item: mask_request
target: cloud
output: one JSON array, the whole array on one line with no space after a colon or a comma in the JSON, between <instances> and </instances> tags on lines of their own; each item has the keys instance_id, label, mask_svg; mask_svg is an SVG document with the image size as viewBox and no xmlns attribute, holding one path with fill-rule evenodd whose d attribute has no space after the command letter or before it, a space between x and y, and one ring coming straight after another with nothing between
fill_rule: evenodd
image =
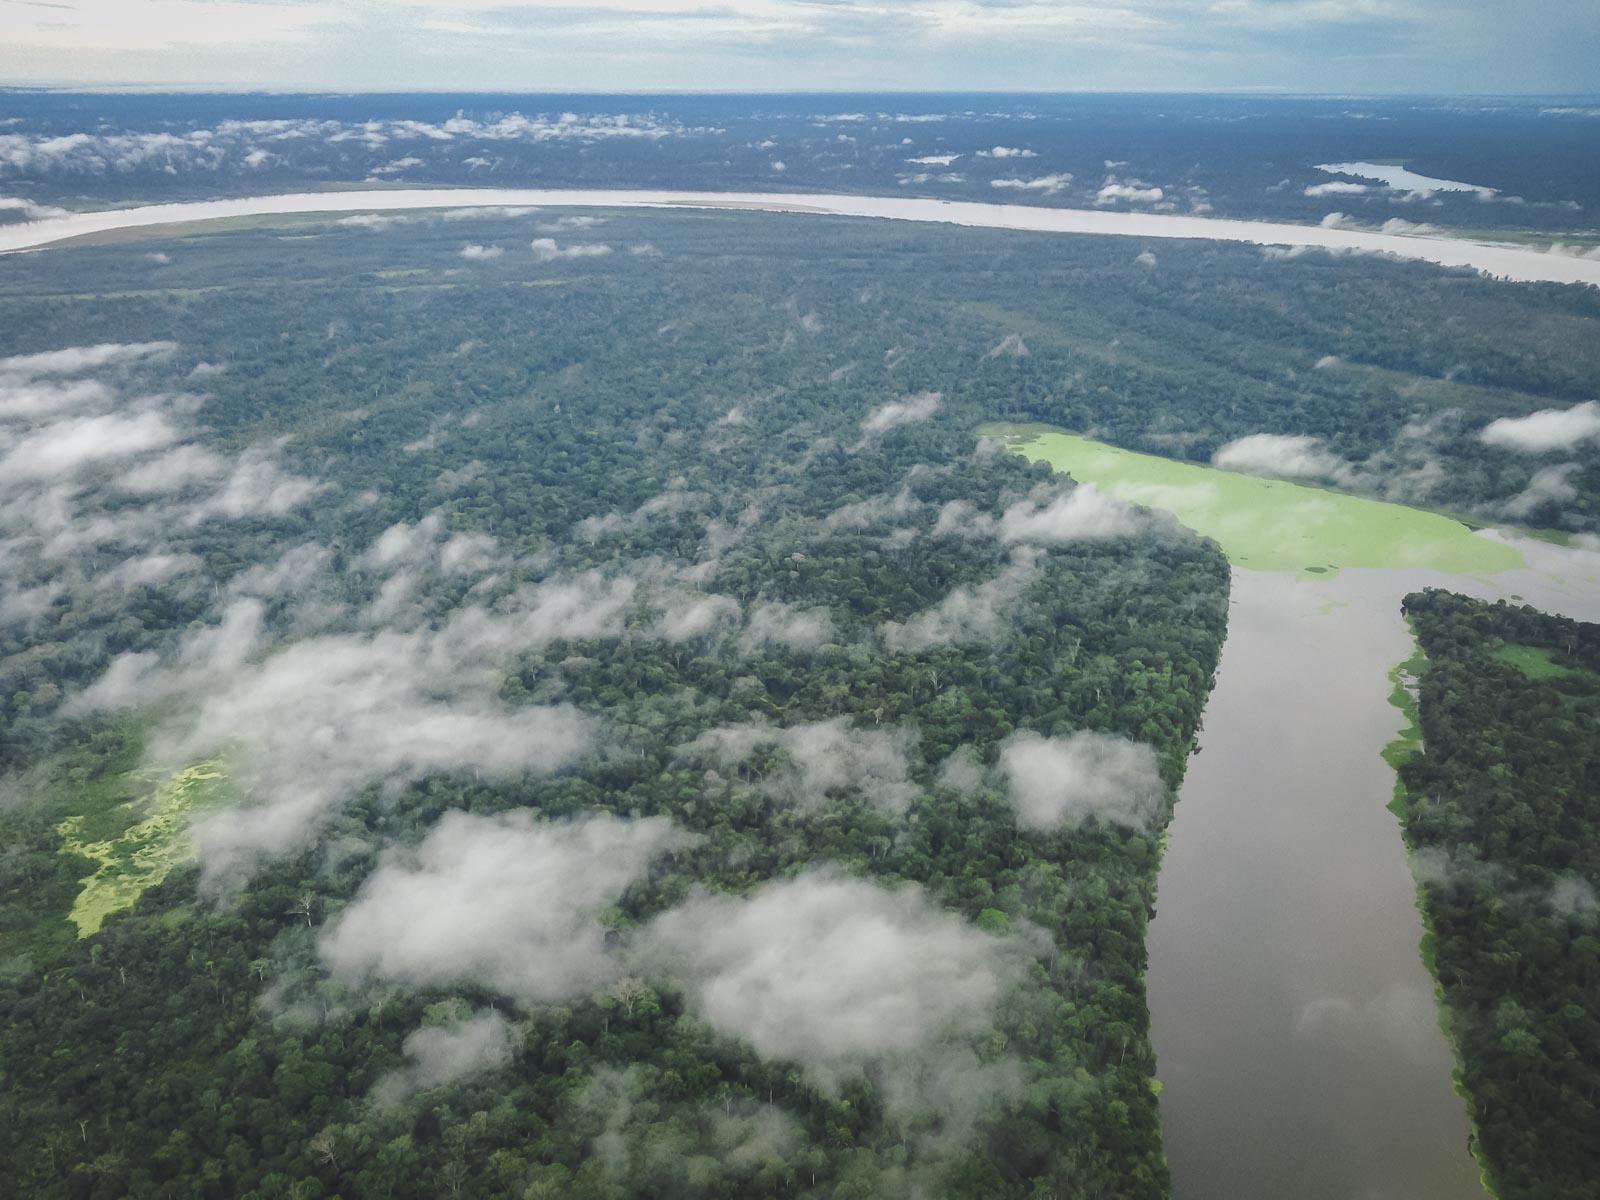
<instances>
[{"instance_id":1,"label":"cloud","mask_svg":"<svg viewBox=\"0 0 1600 1200\"><path fill-rule=\"evenodd\" d=\"M946 167L963 156L959 153L948 153L944 154L932 154L909 158L904 161L912 164L923 165L930 165Z\"/></svg>"},{"instance_id":2,"label":"cloud","mask_svg":"<svg viewBox=\"0 0 1600 1200\"><path fill-rule=\"evenodd\" d=\"M1580 492L1567 478L1581 468L1578 463L1566 463L1543 468L1536 472L1525 489L1503 505L1503 509L1507 516L1520 520L1528 518L1546 507L1565 505L1578 498Z\"/></svg>"},{"instance_id":3,"label":"cloud","mask_svg":"<svg viewBox=\"0 0 1600 1200\"><path fill-rule=\"evenodd\" d=\"M925 505L912 494L909 487L903 487L894 496L882 495L840 506L825 518L825 526L834 529L863 530L879 524L905 519L921 511Z\"/></svg>"},{"instance_id":4,"label":"cloud","mask_svg":"<svg viewBox=\"0 0 1600 1200\"><path fill-rule=\"evenodd\" d=\"M333 119L228 120L180 131L108 130L103 127L61 135L0 132L0 175L96 177L153 169L172 176L187 173L215 176L231 169L251 172L267 165L300 164L326 146L342 146L381 160L359 168L374 176L394 175L432 162L454 165L463 143L502 142L534 145L552 142L587 144L615 140L654 140L677 136L710 136L718 131L709 127L690 128L663 116L643 113L527 114L512 111L477 119L461 114L441 122L404 119L345 122ZM226 15L231 37L245 36L238 12ZM411 153L389 159L389 147L401 142ZM462 161L494 165L481 155ZM24 208L29 202L0 203L0 207ZM137 35L125 29L122 43Z\"/></svg>"},{"instance_id":5,"label":"cloud","mask_svg":"<svg viewBox=\"0 0 1600 1200\"><path fill-rule=\"evenodd\" d=\"M1120 737L1094 732L1079 732L1065 738L1046 737L1022 730L1008 737L1000 747L999 766L1020 825L1044 831L1066 825L1081 825L1091 817L1142 830L1159 811L1164 789L1153 748Z\"/></svg>"},{"instance_id":6,"label":"cloud","mask_svg":"<svg viewBox=\"0 0 1600 1200\"><path fill-rule=\"evenodd\" d=\"M854 793L890 813L905 812L919 791L908 775L908 754L916 738L912 731L901 727L853 729L847 716L779 728L762 720L740 725L712 728L678 749L679 755L703 757L731 767L754 762L761 774L761 791L777 800L804 808L818 808L838 793Z\"/></svg>"},{"instance_id":7,"label":"cloud","mask_svg":"<svg viewBox=\"0 0 1600 1200\"><path fill-rule=\"evenodd\" d=\"M504 1068L512 1062L515 1049L514 1030L499 1012L488 1010L474 1014L465 1020L446 1026L431 1025L422 1027L407 1036L402 1048L408 1061L406 1066L386 1076L375 1085L374 1093L380 1104L394 1104L412 1092L447 1086Z\"/></svg>"},{"instance_id":8,"label":"cloud","mask_svg":"<svg viewBox=\"0 0 1600 1200\"><path fill-rule=\"evenodd\" d=\"M1026 589L1038 580L1041 574L1031 550L1023 548L1014 553L1013 562L992 579L982 584L955 588L939 603L913 616L903 623L887 621L881 630L885 643L891 650L914 653L949 644L979 644L992 641L1010 628L1012 610Z\"/></svg>"},{"instance_id":9,"label":"cloud","mask_svg":"<svg viewBox=\"0 0 1600 1200\"><path fill-rule=\"evenodd\" d=\"M834 634L832 620L826 609L806 608L780 603L765 603L751 610L741 643L746 653L753 653L775 646L793 650L813 650L830 641Z\"/></svg>"},{"instance_id":10,"label":"cloud","mask_svg":"<svg viewBox=\"0 0 1600 1200\"><path fill-rule=\"evenodd\" d=\"M1362 195L1374 190L1370 185L1341 181L1333 181L1307 186L1302 193L1308 197L1318 198L1335 195Z\"/></svg>"},{"instance_id":11,"label":"cloud","mask_svg":"<svg viewBox=\"0 0 1600 1200\"><path fill-rule=\"evenodd\" d=\"M1005 147L997 145L991 149L978 151L976 157L1001 159L1016 158L1033 158L1038 157L1037 153L1029 149Z\"/></svg>"},{"instance_id":12,"label":"cloud","mask_svg":"<svg viewBox=\"0 0 1600 1200\"><path fill-rule=\"evenodd\" d=\"M1600 439L1600 402L1589 401L1564 409L1545 409L1522 418L1499 418L1488 425L1477 435L1485 444L1521 453L1543 453L1555 450L1571 450L1579 441Z\"/></svg>"},{"instance_id":13,"label":"cloud","mask_svg":"<svg viewBox=\"0 0 1600 1200\"><path fill-rule=\"evenodd\" d=\"M766 885L748 897L698 895L653 921L640 939L640 954L681 981L694 1014L725 1035L740 1039L765 1058L798 1062L817 1085L830 1090L839 1079L874 1064L886 1078L886 1098L894 1115L932 1106L968 1122L982 1104L1016 1081L1004 1066L984 1068L965 1046L992 1029L995 1004L1021 976L1030 953L1019 939L992 936L932 904L915 884L890 890L868 882L813 872Z\"/></svg>"},{"instance_id":14,"label":"cloud","mask_svg":"<svg viewBox=\"0 0 1600 1200\"><path fill-rule=\"evenodd\" d=\"M1158 265L1157 256L1151 251L1145 250L1135 257L1135 264L1152 268Z\"/></svg>"},{"instance_id":15,"label":"cloud","mask_svg":"<svg viewBox=\"0 0 1600 1200\"><path fill-rule=\"evenodd\" d=\"M1088 484L1082 484L1062 493L1054 484L1039 485L1028 497L1007 507L998 520L988 514L976 512L967 501L952 501L943 506L934 529L935 534L998 539L1006 544L1025 543L1047 545L1124 536L1136 532L1141 524L1133 507Z\"/></svg>"},{"instance_id":16,"label":"cloud","mask_svg":"<svg viewBox=\"0 0 1600 1200\"><path fill-rule=\"evenodd\" d=\"M1297 479L1328 479L1347 482L1351 474L1350 465L1324 448L1319 438L1302 435L1280 435L1262 433L1239 438L1220 447L1213 456L1213 466L1251 474Z\"/></svg>"},{"instance_id":17,"label":"cloud","mask_svg":"<svg viewBox=\"0 0 1600 1200\"><path fill-rule=\"evenodd\" d=\"M716 632L729 630L739 624L742 613L740 604L731 597L699 592L677 592L654 601L661 613L654 630L665 641L676 643L704 637Z\"/></svg>"},{"instance_id":18,"label":"cloud","mask_svg":"<svg viewBox=\"0 0 1600 1200\"><path fill-rule=\"evenodd\" d=\"M182 435L164 414L152 411L130 415L108 414L70 418L8 440L0 433L0 482L52 479L71 474L84 467L116 459L132 457L176 442Z\"/></svg>"},{"instance_id":19,"label":"cloud","mask_svg":"<svg viewBox=\"0 0 1600 1200\"><path fill-rule=\"evenodd\" d=\"M1123 184L1108 180L1097 192L1095 202L1098 206L1121 201L1132 203L1156 203L1164 200L1164 190L1159 187L1144 186L1133 183Z\"/></svg>"},{"instance_id":20,"label":"cloud","mask_svg":"<svg viewBox=\"0 0 1600 1200\"><path fill-rule=\"evenodd\" d=\"M942 399L939 392L923 392L885 403L876 407L860 422L864 438L870 438L881 435L897 427L927 421L939 409Z\"/></svg>"},{"instance_id":21,"label":"cloud","mask_svg":"<svg viewBox=\"0 0 1600 1200\"><path fill-rule=\"evenodd\" d=\"M609 255L612 251L610 246L602 243L582 243L560 248L554 238L536 238L529 244L537 261L546 262L564 259L576 259L600 257Z\"/></svg>"},{"instance_id":22,"label":"cloud","mask_svg":"<svg viewBox=\"0 0 1600 1200\"><path fill-rule=\"evenodd\" d=\"M527 1004L582 997L616 974L617 961L607 950L601 909L616 902L663 855L689 846L694 839L660 817L629 821L604 814L573 822L543 822L523 810L494 817L449 811L415 849L391 851L319 938L319 952L332 973L354 984L367 979L425 988L471 985L488 988Z\"/></svg>"},{"instance_id":23,"label":"cloud","mask_svg":"<svg viewBox=\"0 0 1600 1200\"><path fill-rule=\"evenodd\" d=\"M1001 341L983 355L985 361L998 358L1020 359L1029 357L1030 353L1020 334L1011 333L1004 336Z\"/></svg>"},{"instance_id":24,"label":"cloud","mask_svg":"<svg viewBox=\"0 0 1600 1200\"><path fill-rule=\"evenodd\" d=\"M498 698L499 666L508 656L562 639L619 635L634 584L590 574L522 589L496 609L459 608L442 627L309 637L276 651L265 650L257 601L236 599L225 611L220 625L189 634L166 663L147 653L116 658L103 677L72 702L73 711L135 707L162 701L179 708L151 733L150 757L163 765L225 754L237 801L193 822L207 885L231 886L266 859L308 846L329 817L363 789L377 784L392 789L431 775L462 770L497 779L557 771L583 758L596 738L597 722L567 706L509 708Z\"/></svg>"},{"instance_id":25,"label":"cloud","mask_svg":"<svg viewBox=\"0 0 1600 1200\"><path fill-rule=\"evenodd\" d=\"M478 261L494 259L502 256L505 252L503 248L497 245L467 244L460 250L460 257L465 259Z\"/></svg>"},{"instance_id":26,"label":"cloud","mask_svg":"<svg viewBox=\"0 0 1600 1200\"><path fill-rule=\"evenodd\" d=\"M1320 357L1313 365L1313 370L1326 370L1342 365L1342 360L1339 356L1330 354Z\"/></svg>"},{"instance_id":27,"label":"cloud","mask_svg":"<svg viewBox=\"0 0 1600 1200\"><path fill-rule=\"evenodd\" d=\"M1055 195L1064 189L1073 179L1072 173L1055 173L1034 178L1006 177L990 180L991 188L1040 192L1045 195Z\"/></svg>"},{"instance_id":28,"label":"cloud","mask_svg":"<svg viewBox=\"0 0 1600 1200\"><path fill-rule=\"evenodd\" d=\"M409 222L414 218L371 213L354 215L338 219L336 223L341 226L360 228L376 231L382 231L395 225Z\"/></svg>"},{"instance_id":29,"label":"cloud","mask_svg":"<svg viewBox=\"0 0 1600 1200\"><path fill-rule=\"evenodd\" d=\"M56 218L70 215L69 210L54 206L38 204L23 198L0 196L0 212L12 211L21 213L26 221L35 221Z\"/></svg>"},{"instance_id":30,"label":"cloud","mask_svg":"<svg viewBox=\"0 0 1600 1200\"><path fill-rule=\"evenodd\" d=\"M539 232L548 233L558 233L578 229L587 229L606 224L609 218L590 215L567 215L551 221L539 223L536 227Z\"/></svg>"}]
</instances>

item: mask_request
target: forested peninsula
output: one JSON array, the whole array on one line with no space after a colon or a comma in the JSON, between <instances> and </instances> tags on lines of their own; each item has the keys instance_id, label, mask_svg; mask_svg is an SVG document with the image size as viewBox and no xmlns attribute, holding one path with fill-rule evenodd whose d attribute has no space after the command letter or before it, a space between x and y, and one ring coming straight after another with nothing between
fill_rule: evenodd
<instances>
[{"instance_id":1,"label":"forested peninsula","mask_svg":"<svg viewBox=\"0 0 1600 1200\"><path fill-rule=\"evenodd\" d=\"M1426 660L1420 676L1421 751L1401 766L1405 825L1429 930L1428 957L1438 979L1487 1178L1500 1200L1575 1200L1592 1195L1600 1164L1600 1025L1594 1002L1600 970L1600 627L1502 602L1489 603L1431 589L1406 597L1405 607Z\"/></svg>"}]
</instances>

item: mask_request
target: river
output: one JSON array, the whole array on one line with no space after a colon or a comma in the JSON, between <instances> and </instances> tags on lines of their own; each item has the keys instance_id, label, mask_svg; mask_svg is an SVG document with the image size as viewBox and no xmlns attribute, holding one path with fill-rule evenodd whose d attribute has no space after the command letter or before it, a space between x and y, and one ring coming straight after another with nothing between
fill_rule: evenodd
<instances>
[{"instance_id":1,"label":"river","mask_svg":"<svg viewBox=\"0 0 1600 1200\"><path fill-rule=\"evenodd\" d=\"M1600 260L1553 254L1526 246L1480 243L1461 238L1382 233L1377 231L1152 213L1060 208L861 195L615 190L405 189L302 193L179 203L77 213L35 222L0 227L0 252L35 249L78 237L121 230L244 216L325 212L364 212L484 206L672 207L752 209L890 219L1038 232L1125 236L1152 239L1207 239L1258 244L1308 247L1345 252L1386 253L1452 267L1469 267L1506 280L1600 284Z\"/></svg>"},{"instance_id":2,"label":"river","mask_svg":"<svg viewBox=\"0 0 1600 1200\"><path fill-rule=\"evenodd\" d=\"M1468 1148L1464 1104L1451 1088L1452 1054L1437 1023L1432 982L1418 954L1422 928L1400 831L1386 806L1395 778L1379 754L1401 726L1402 715L1388 703L1390 669L1412 651L1399 606L1404 594L1431 585L1492 599L1517 597L1544 610L1600 621L1600 555L1517 540L1529 566L1482 578L1400 569L1349 569L1331 578L1234 569L1228 636L1197 755L1190 762L1162 867L1147 978L1162 1095L1164 1136L1177 1200L1466 1200L1484 1196Z\"/></svg>"}]
</instances>

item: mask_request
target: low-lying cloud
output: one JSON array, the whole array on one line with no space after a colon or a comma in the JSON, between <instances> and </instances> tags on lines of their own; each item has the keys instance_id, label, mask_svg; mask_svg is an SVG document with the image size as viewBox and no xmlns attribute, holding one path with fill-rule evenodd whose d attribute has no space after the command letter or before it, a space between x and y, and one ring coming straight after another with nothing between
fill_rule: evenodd
<instances>
[{"instance_id":1,"label":"low-lying cloud","mask_svg":"<svg viewBox=\"0 0 1600 1200\"><path fill-rule=\"evenodd\" d=\"M996 539L1006 544L1052 545L1125 536L1138 532L1140 524L1135 508L1089 484L1081 484L1063 493L1056 485L1046 484L1034 489L1030 496L1007 507L998 518L976 511L968 501L952 501L943 506L935 526L934 534Z\"/></svg>"},{"instance_id":2,"label":"low-lying cloud","mask_svg":"<svg viewBox=\"0 0 1600 1200\"><path fill-rule=\"evenodd\" d=\"M994 1007L1003 993L1020 979L1030 955L1022 940L990 935L934 905L914 884L890 890L871 883L814 872L765 885L748 898L700 895L653 921L642 939L641 954L680 981L696 1014L720 1032L748 1044L765 1058L798 1062L817 1085L828 1091L842 1078L872 1065L883 1075L892 1115L935 1107L950 1126L967 1126L985 1103L1017 1082L1008 1065L984 1066L969 1047L992 1028Z\"/></svg>"},{"instance_id":3,"label":"low-lying cloud","mask_svg":"<svg viewBox=\"0 0 1600 1200\"><path fill-rule=\"evenodd\" d=\"M856 794L890 813L904 813L919 791L909 777L908 755L915 741L914 732L901 727L853 729L848 717L841 717L784 727L761 721L710 729L678 749L680 754L705 758L729 767L757 763L761 790L779 801L805 808L820 808L833 794ZM768 768L768 761L775 753L780 758Z\"/></svg>"},{"instance_id":4,"label":"low-lying cloud","mask_svg":"<svg viewBox=\"0 0 1600 1200\"><path fill-rule=\"evenodd\" d=\"M1262 433L1239 438L1220 447L1213 456L1212 462L1215 467L1251 474L1293 479L1325 479L1349 482L1352 469L1347 462L1325 449L1319 438L1303 435L1283 435ZM1325 359L1316 365L1325 369Z\"/></svg>"},{"instance_id":5,"label":"low-lying cloud","mask_svg":"<svg viewBox=\"0 0 1600 1200\"><path fill-rule=\"evenodd\" d=\"M618 963L608 951L600 910L613 903L663 855L690 845L694 839L661 817L630 821L605 815L572 822L541 822L525 811L490 817L451 812L412 850L392 850L318 940L320 955L334 974L354 984L370 979L419 987L483 986L528 1004L585 996L615 974Z\"/></svg>"},{"instance_id":6,"label":"low-lying cloud","mask_svg":"<svg viewBox=\"0 0 1600 1200\"><path fill-rule=\"evenodd\" d=\"M1521 418L1500 418L1487 425L1479 434L1479 439L1488 445L1521 453L1537 454L1558 450L1570 450L1580 441L1600 439L1600 402L1589 401L1564 409L1545 409Z\"/></svg>"},{"instance_id":7,"label":"low-lying cloud","mask_svg":"<svg viewBox=\"0 0 1600 1200\"><path fill-rule=\"evenodd\" d=\"M884 403L873 409L861 422L863 437L868 439L882 435L893 429L907 425L928 421L938 410L943 400L939 392L923 392Z\"/></svg>"},{"instance_id":8,"label":"low-lying cloud","mask_svg":"<svg viewBox=\"0 0 1600 1200\"><path fill-rule=\"evenodd\" d=\"M1150 746L1112 735L1083 731L1061 739L1024 731L1013 734L1001 745L998 765L1020 825L1039 831L1079 825L1092 818L1143 830L1159 810L1164 791L1155 752Z\"/></svg>"}]
</instances>

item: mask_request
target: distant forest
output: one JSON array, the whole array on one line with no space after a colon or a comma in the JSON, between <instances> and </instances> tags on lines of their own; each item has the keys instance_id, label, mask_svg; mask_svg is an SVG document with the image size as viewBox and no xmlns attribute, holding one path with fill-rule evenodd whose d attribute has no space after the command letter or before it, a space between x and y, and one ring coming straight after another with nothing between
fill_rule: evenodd
<instances>
[{"instance_id":1,"label":"distant forest","mask_svg":"<svg viewBox=\"0 0 1600 1200\"><path fill-rule=\"evenodd\" d=\"M1600 628L1501 602L1490 604L1439 590L1407 596L1405 605L1428 663L1421 676L1420 709L1424 751L1400 768L1406 796L1405 826L1421 888L1433 968L1442 988L1481 1154L1500 1200L1579 1200L1593 1195L1600 1168L1600 1014L1594 1005L1600 974Z\"/></svg>"},{"instance_id":2,"label":"distant forest","mask_svg":"<svg viewBox=\"0 0 1600 1200\"><path fill-rule=\"evenodd\" d=\"M1595 244L1600 203L1600 123L1591 104L1540 98L1376 98L1191 95L465 95L101 94L0 90L0 195L69 208L293 191L353 185L642 188L859 193L1318 223L1334 213L1372 228L1392 222L1492 231L1539 231L1580 248ZM1318 168L1353 161L1393 164L1467 190L1401 189ZM27 211L0 206L0 220L21 219Z\"/></svg>"}]
</instances>

